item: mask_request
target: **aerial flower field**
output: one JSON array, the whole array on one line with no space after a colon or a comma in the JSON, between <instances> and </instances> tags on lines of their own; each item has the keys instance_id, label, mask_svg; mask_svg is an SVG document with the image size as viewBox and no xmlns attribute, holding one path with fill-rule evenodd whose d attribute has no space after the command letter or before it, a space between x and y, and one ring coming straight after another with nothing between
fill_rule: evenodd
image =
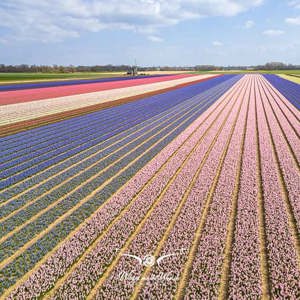
<instances>
[{"instance_id":1,"label":"aerial flower field","mask_svg":"<svg viewBox=\"0 0 300 300\"><path fill-rule=\"evenodd\" d=\"M0 298L7 299L271 299L300 299L300 141L300 86L275 75L201 75L181 74L122 80L118 78L98 80L16 85L1 86L0 105Z\"/></svg>"}]
</instances>

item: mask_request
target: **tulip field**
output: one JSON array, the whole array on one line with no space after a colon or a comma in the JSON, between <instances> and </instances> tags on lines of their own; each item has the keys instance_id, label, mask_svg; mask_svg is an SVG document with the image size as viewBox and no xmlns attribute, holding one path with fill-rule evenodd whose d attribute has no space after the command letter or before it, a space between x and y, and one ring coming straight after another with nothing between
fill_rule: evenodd
<instances>
[{"instance_id":1,"label":"tulip field","mask_svg":"<svg viewBox=\"0 0 300 300\"><path fill-rule=\"evenodd\" d=\"M300 85L273 74L178 74L118 78L7 85L0 86L0 299L264 299L300 299Z\"/></svg>"}]
</instances>

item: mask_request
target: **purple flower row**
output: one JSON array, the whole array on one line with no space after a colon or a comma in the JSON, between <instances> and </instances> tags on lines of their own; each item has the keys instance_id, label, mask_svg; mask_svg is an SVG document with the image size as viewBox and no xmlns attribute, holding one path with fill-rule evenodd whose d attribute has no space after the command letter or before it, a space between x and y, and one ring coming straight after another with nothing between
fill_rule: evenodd
<instances>
[{"instance_id":1,"label":"purple flower row","mask_svg":"<svg viewBox=\"0 0 300 300\"><path fill-rule=\"evenodd\" d=\"M242 160L241 171L239 182L239 189L237 201L237 209L235 223L234 237L232 247L230 270L228 287L228 297L231 299L242 299L246 297L250 299L257 299L262 298L263 289L262 288L262 275L260 267L261 259L260 254L260 243L259 228L264 224L260 224L259 213L259 203L258 166L257 146L256 123L256 109L254 89L254 79L252 79L251 94L250 92L249 104Z\"/></svg>"},{"instance_id":2,"label":"purple flower row","mask_svg":"<svg viewBox=\"0 0 300 300\"><path fill-rule=\"evenodd\" d=\"M300 85L298 84L282 78L276 75L272 74L265 74L264 77L277 89L288 99L290 103L292 103L299 111L300 107L300 101L299 97L300 89Z\"/></svg>"}]
</instances>

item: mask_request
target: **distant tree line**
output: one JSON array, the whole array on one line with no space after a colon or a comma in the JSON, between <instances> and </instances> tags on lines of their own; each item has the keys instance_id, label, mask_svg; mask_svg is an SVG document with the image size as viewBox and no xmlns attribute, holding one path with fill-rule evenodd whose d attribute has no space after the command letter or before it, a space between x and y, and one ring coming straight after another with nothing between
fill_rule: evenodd
<instances>
[{"instance_id":1,"label":"distant tree line","mask_svg":"<svg viewBox=\"0 0 300 300\"><path fill-rule=\"evenodd\" d=\"M49 73L62 73L85 72L112 72L116 71L121 72L127 72L131 70L133 66L127 65L106 65L84 66L78 66L68 65L70 66L54 65L50 66L46 65L29 65L25 64L17 65L10 65L0 64L0 72L7 73L24 72L28 72L32 73L36 72ZM180 66L173 67L167 66L161 66L145 67L139 66L138 70L143 72L160 70L165 71L209 71L232 70L246 70L244 69L253 70L287 70L300 69L300 65L285 64L280 62L269 62L264 65L250 66L224 66L204 65L188 66L184 67Z\"/></svg>"},{"instance_id":2,"label":"distant tree line","mask_svg":"<svg viewBox=\"0 0 300 300\"><path fill-rule=\"evenodd\" d=\"M102 65L88 66L78 66L68 65L70 66L56 65L49 66L47 65L29 65L25 64L17 65L10 65L0 64L0 72L8 72L6 73L14 72L33 72L52 73L50 72L57 73L62 73L85 72L103 72L124 71L131 70L131 66L123 65L113 66L115 65L108 65L100 66Z\"/></svg>"},{"instance_id":3,"label":"distant tree line","mask_svg":"<svg viewBox=\"0 0 300 300\"><path fill-rule=\"evenodd\" d=\"M285 64L281 62L269 62L264 65L248 66L225 66L227 67L221 66L205 65L195 66L195 70L204 71L209 71L213 70L217 71L222 70L298 70L300 69L300 65Z\"/></svg>"}]
</instances>

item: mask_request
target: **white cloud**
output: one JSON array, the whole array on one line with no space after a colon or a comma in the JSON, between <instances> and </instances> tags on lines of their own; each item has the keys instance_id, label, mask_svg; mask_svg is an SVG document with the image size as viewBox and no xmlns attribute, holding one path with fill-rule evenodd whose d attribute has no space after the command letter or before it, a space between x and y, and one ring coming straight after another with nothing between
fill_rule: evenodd
<instances>
[{"instance_id":1,"label":"white cloud","mask_svg":"<svg viewBox=\"0 0 300 300\"><path fill-rule=\"evenodd\" d=\"M300 8L300 0L292 0L294 1L290 1L289 4L291 6L295 8Z\"/></svg>"},{"instance_id":2,"label":"white cloud","mask_svg":"<svg viewBox=\"0 0 300 300\"><path fill-rule=\"evenodd\" d=\"M244 27L245 25L245 28L249 29L255 26L255 22L251 20L247 20L249 21L246 21Z\"/></svg>"},{"instance_id":3,"label":"white cloud","mask_svg":"<svg viewBox=\"0 0 300 300\"><path fill-rule=\"evenodd\" d=\"M163 39L161 37L153 35L151 35L147 37L150 41L155 42L163 42Z\"/></svg>"},{"instance_id":4,"label":"white cloud","mask_svg":"<svg viewBox=\"0 0 300 300\"><path fill-rule=\"evenodd\" d=\"M171 26L183 21L192 19L215 16L223 16L227 17L234 16L240 13L262 4L264 0L171 0L167 1L159 0L112 0L108 1L102 0L46 0L42 1L38 0L11 0L9 1L0 1L0 27L8 28L11 32L7 35L11 38L26 40L57 41L77 37L84 31L97 32L104 29L117 29L130 30L148 35L155 35L161 27Z\"/></svg>"},{"instance_id":5,"label":"white cloud","mask_svg":"<svg viewBox=\"0 0 300 300\"><path fill-rule=\"evenodd\" d=\"M220 47L223 46L223 43L219 41L213 41L212 45L216 47Z\"/></svg>"},{"instance_id":6,"label":"white cloud","mask_svg":"<svg viewBox=\"0 0 300 300\"><path fill-rule=\"evenodd\" d=\"M285 32L283 30L273 29L269 29L264 31L263 30L263 34L269 36L279 36L284 34Z\"/></svg>"},{"instance_id":7,"label":"white cloud","mask_svg":"<svg viewBox=\"0 0 300 300\"><path fill-rule=\"evenodd\" d=\"M300 16L293 18L287 18L285 19L286 23L292 24L295 25L300 25Z\"/></svg>"}]
</instances>

